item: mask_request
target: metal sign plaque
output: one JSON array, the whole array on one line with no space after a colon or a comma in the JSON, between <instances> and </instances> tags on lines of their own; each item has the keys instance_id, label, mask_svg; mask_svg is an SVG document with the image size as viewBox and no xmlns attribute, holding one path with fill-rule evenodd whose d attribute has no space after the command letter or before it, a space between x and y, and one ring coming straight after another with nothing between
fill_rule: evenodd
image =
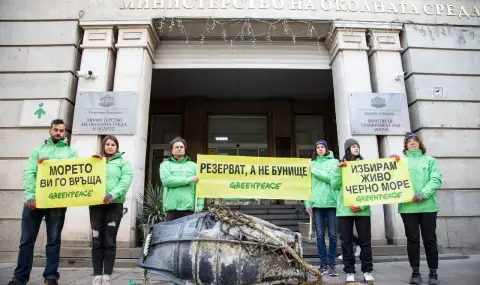
<instances>
[{"instance_id":1,"label":"metal sign plaque","mask_svg":"<svg viewBox=\"0 0 480 285\"><path fill-rule=\"evenodd\" d=\"M108 134L119 135L131 135L135 134L137 118L137 108L138 96L136 92L125 91L103 92L90 92L82 91L77 94L72 134L93 134L104 135Z\"/></svg>"},{"instance_id":2,"label":"metal sign plaque","mask_svg":"<svg viewBox=\"0 0 480 285\"><path fill-rule=\"evenodd\" d=\"M349 95L349 104L351 131L353 135L403 135L410 130L410 125L408 107L406 94L400 93L353 93Z\"/></svg>"}]
</instances>

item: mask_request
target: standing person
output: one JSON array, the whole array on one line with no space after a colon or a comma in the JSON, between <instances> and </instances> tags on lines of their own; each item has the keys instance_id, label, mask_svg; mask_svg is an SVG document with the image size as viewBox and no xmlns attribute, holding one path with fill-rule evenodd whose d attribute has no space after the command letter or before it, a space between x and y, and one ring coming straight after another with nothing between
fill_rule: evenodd
<instances>
[{"instance_id":1,"label":"standing person","mask_svg":"<svg viewBox=\"0 0 480 285\"><path fill-rule=\"evenodd\" d=\"M364 274L364 281L375 281L372 275L373 267L373 261L371 243L371 233L370 206L358 206L354 205L348 206L344 206L343 186L335 189L339 189L337 201L337 215L339 218L339 229L342 248L342 254L345 274L347 272L347 277L346 282L355 282L355 257L353 247L354 232L353 228L355 224L358 235L358 240L357 244L361 249L360 253L361 269ZM344 143L345 150L345 154L339 166L337 174L338 184L342 181L341 168L346 166L351 161L364 160L360 153L360 145L355 139L351 138Z\"/></svg>"},{"instance_id":2,"label":"standing person","mask_svg":"<svg viewBox=\"0 0 480 285\"><path fill-rule=\"evenodd\" d=\"M160 177L164 187L163 198L163 210L166 214L167 221L171 221L203 210L204 204L204 199L197 199L197 208L195 211L196 187L198 181L197 172L197 165L186 155L187 143L183 138L177 137L170 142L170 147L172 154L169 160L162 162L160 166Z\"/></svg>"},{"instance_id":3,"label":"standing person","mask_svg":"<svg viewBox=\"0 0 480 285\"><path fill-rule=\"evenodd\" d=\"M427 263L430 269L429 278L429 284L434 285L439 284L437 272L438 266L438 254L436 230L437 214L440 208L438 204L437 191L442 185L442 174L438 166L436 159L427 155L425 147L420 137L414 133L410 132L405 135L403 152L408 160L409 171L415 194L411 202L403 203L399 203L399 212L403 220L407 239L407 248L410 265L413 271L409 284L422 284L422 279L419 271L420 261L420 231L421 233L427 258Z\"/></svg>"},{"instance_id":4,"label":"standing person","mask_svg":"<svg viewBox=\"0 0 480 285\"><path fill-rule=\"evenodd\" d=\"M92 156L101 159L106 158L106 194L102 205L89 206L91 228L92 230L92 260L94 275L93 285L110 285L110 277L112 274L116 256L116 240L119 227L123 214L123 204L125 201L125 197L132 183L133 175L132 165L127 159L123 157L124 153L119 151L119 143L116 137L112 135L108 135L102 140L100 153Z\"/></svg>"},{"instance_id":5,"label":"standing person","mask_svg":"<svg viewBox=\"0 0 480 285\"><path fill-rule=\"evenodd\" d=\"M49 132L49 138L45 140L43 144L32 151L29 157L27 165L24 171L23 182L25 193L24 207L22 213L21 230L21 234L17 265L15 270L13 279L7 285L24 285L28 283L32 268L34 248L35 243L43 217L45 217L47 235L46 254L46 266L43 275L46 285L57 285L60 277L58 270L60 258L61 233L63 228L66 212L66 208L37 209L35 200L37 171L39 164L46 160L77 158L77 152L72 148L68 146L68 141L66 137L66 129L64 121L60 119L56 119L51 122L51 126Z\"/></svg>"},{"instance_id":6,"label":"standing person","mask_svg":"<svg viewBox=\"0 0 480 285\"><path fill-rule=\"evenodd\" d=\"M337 233L338 227L336 213L336 192L331 188L340 186L334 184L338 160L333 157L333 153L328 150L327 142L321 139L315 143L315 149L312 155L311 171L312 177L312 201L305 201L306 210L310 216L314 217L317 240L317 246L318 252L321 262L320 270L323 275L338 276L335 268L335 264L337 248ZM325 221L328 227L329 247L327 252L325 241Z\"/></svg>"}]
</instances>

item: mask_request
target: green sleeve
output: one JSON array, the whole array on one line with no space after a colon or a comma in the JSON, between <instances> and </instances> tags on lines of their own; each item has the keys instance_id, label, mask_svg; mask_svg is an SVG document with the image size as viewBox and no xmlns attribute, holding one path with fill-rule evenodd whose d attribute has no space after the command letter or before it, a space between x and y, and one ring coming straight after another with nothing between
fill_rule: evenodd
<instances>
[{"instance_id":1,"label":"green sleeve","mask_svg":"<svg viewBox=\"0 0 480 285\"><path fill-rule=\"evenodd\" d=\"M437 160L433 158L433 159L430 160L429 165L429 180L425 187L419 192L427 199L436 193L438 189L440 189L442 185L442 174L438 166Z\"/></svg>"},{"instance_id":2,"label":"green sleeve","mask_svg":"<svg viewBox=\"0 0 480 285\"><path fill-rule=\"evenodd\" d=\"M331 186L333 190L338 191L338 190L342 191L341 187L342 185L342 170L341 168L337 166L334 170L332 176Z\"/></svg>"},{"instance_id":3,"label":"green sleeve","mask_svg":"<svg viewBox=\"0 0 480 285\"><path fill-rule=\"evenodd\" d=\"M312 201L306 200L304 202L306 209L312 208Z\"/></svg>"},{"instance_id":4,"label":"green sleeve","mask_svg":"<svg viewBox=\"0 0 480 285\"><path fill-rule=\"evenodd\" d=\"M369 207L370 206L360 206L360 212L367 210Z\"/></svg>"},{"instance_id":5,"label":"green sleeve","mask_svg":"<svg viewBox=\"0 0 480 285\"><path fill-rule=\"evenodd\" d=\"M312 167L311 173L317 178L325 182L330 183L330 177L328 172L323 170L320 170L314 167Z\"/></svg>"},{"instance_id":6,"label":"green sleeve","mask_svg":"<svg viewBox=\"0 0 480 285\"><path fill-rule=\"evenodd\" d=\"M25 201L29 200L30 199L35 199L36 185L36 177L37 173L38 165L39 154L38 149L34 149L31 153L24 171L23 178L23 183L25 191Z\"/></svg>"},{"instance_id":7,"label":"green sleeve","mask_svg":"<svg viewBox=\"0 0 480 285\"><path fill-rule=\"evenodd\" d=\"M110 193L114 199L119 198L117 197L123 196L127 193L132 183L133 177L133 169L131 163L127 160L125 159L122 164L121 169L121 177L119 182L115 188Z\"/></svg>"},{"instance_id":8,"label":"green sleeve","mask_svg":"<svg viewBox=\"0 0 480 285\"><path fill-rule=\"evenodd\" d=\"M72 148L70 148L70 153L69 158L78 158L78 154L76 150Z\"/></svg>"},{"instance_id":9,"label":"green sleeve","mask_svg":"<svg viewBox=\"0 0 480 285\"><path fill-rule=\"evenodd\" d=\"M197 211L199 212L203 211L204 207L204 198L197 198Z\"/></svg>"},{"instance_id":10,"label":"green sleeve","mask_svg":"<svg viewBox=\"0 0 480 285\"><path fill-rule=\"evenodd\" d=\"M163 185L170 188L171 187L176 188L174 187L179 187L187 185L191 182L191 177L176 177L172 175L171 176L170 166L168 162L163 162L160 166L160 177Z\"/></svg>"}]
</instances>

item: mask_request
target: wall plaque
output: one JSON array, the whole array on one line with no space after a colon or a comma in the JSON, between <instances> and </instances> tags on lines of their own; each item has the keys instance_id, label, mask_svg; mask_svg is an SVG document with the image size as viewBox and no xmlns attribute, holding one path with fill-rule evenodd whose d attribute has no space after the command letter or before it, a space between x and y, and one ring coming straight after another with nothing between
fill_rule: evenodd
<instances>
[{"instance_id":1,"label":"wall plaque","mask_svg":"<svg viewBox=\"0 0 480 285\"><path fill-rule=\"evenodd\" d=\"M349 105L351 129L352 134L357 135L403 135L410 130L410 124L407 100L406 94L400 93L353 93L349 95Z\"/></svg>"},{"instance_id":2,"label":"wall plaque","mask_svg":"<svg viewBox=\"0 0 480 285\"><path fill-rule=\"evenodd\" d=\"M135 134L137 118L137 108L138 96L136 92L130 91L98 92L92 92L80 91L76 97L76 101L72 134L93 134L104 135L108 134L119 135L131 135Z\"/></svg>"}]
</instances>

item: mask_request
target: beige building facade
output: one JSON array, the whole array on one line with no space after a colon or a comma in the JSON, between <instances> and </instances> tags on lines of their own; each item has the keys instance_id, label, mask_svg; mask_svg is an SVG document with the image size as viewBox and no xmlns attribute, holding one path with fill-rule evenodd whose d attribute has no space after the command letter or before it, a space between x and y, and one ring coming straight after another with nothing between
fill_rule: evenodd
<instances>
[{"instance_id":1,"label":"beige building facade","mask_svg":"<svg viewBox=\"0 0 480 285\"><path fill-rule=\"evenodd\" d=\"M188 140L190 154L211 153L242 155L300 157L309 155L312 140L325 138L337 156L343 153L343 141L352 136L360 142L365 159L383 157L403 151L403 135L357 135L352 132L348 99L355 93L404 93L408 99L409 130L418 132L423 138L429 154L437 158L444 175L444 184L438 194L441 208L438 218L437 233L441 247L453 250L480 248L480 147L480 1L447 1L407 0L402 3L394 1L332 0L139 0L101 1L5 0L0 2L0 176L0 262L16 262L19 240L23 196L22 176L30 151L48 135L49 119L59 117L66 120L72 145L82 157L98 151L100 135L76 134L72 127L76 119L75 104L78 91L134 91L137 95L135 135L118 135L122 150L134 166L134 179L125 204L128 211L122 221L118 237L120 247L131 248L138 246L136 223L140 195L148 182L156 181L158 165L167 153L166 144L171 136L182 135ZM404 244L403 224L394 205L372 206L372 236L376 243L385 244L392 240ZM61 246L73 250L88 246L91 238L88 207L68 208ZM41 103L47 114L39 118L32 115ZM36 249L41 253L44 234L42 227ZM82 76L92 70L93 77ZM218 138L237 138L226 142Z\"/></svg>"}]
</instances>

